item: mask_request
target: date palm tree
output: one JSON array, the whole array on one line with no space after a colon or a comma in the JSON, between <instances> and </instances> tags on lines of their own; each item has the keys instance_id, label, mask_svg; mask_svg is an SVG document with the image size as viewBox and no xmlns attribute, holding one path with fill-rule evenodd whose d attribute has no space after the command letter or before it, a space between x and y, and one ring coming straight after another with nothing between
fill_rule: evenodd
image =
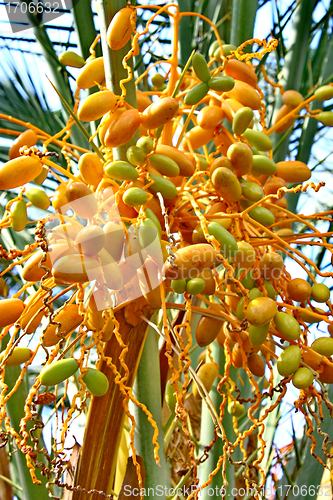
<instances>
[{"instance_id":1,"label":"date palm tree","mask_svg":"<svg viewBox=\"0 0 333 500\"><path fill-rule=\"evenodd\" d=\"M110 388L106 395L79 406L77 429L72 433L80 436L77 443L65 441L63 454L56 453L58 436L46 427L47 417L61 419L71 406L70 397L62 399L62 408L53 405L37 406L36 422L42 420L45 426L31 432L38 451L38 462L53 464L52 477L37 473L41 486L33 483L24 454L16 450L14 439L0 449L0 495L3 500L16 498L20 500L45 499L51 496L65 500L96 499L108 495L139 497L132 492L139 487L160 489L164 498L187 498L196 485L201 485L210 479L209 487L201 492L202 498L263 498L316 498L318 492L331 492L330 481L326 483L325 466L330 460L331 407L315 396L302 413L301 403L298 409L304 420L294 420L293 393L282 399L283 386L279 386L280 377L275 369L276 389L260 399L258 395L264 392L263 378L257 388L249 381L245 370L231 367L229 374L223 373L227 353L218 343L212 343L209 355L221 368L209 397L199 404L190 394L191 385L183 391L185 400L175 413L169 411L165 403L165 390L170 374L165 354L163 315L159 311L142 313L144 301L138 300L118 309L115 317L121 326L121 341L114 336L105 344L104 359L98 368L109 377ZM188 68L194 51L199 51L208 62L212 44L216 38L213 25L222 40L237 47L250 40L243 53L258 52L258 40L254 39L256 23L263 23L267 12L271 12L273 23L265 43L274 38L279 42L275 49L253 60L263 93L268 128L273 126L275 117L282 106L281 95L273 89L280 83L285 90L296 90L305 98L311 96L315 88L332 82L333 33L332 28L333 2L314 0L291 1L284 4L270 0L218 0L205 1L181 0L177 2L180 13L194 14L183 16L175 29L175 20L164 9L150 24L146 34L139 39L140 52L129 61L136 80L154 63L163 77L168 72L163 61L178 51L178 72ZM106 41L106 29L116 13L127 5L125 0L98 0L96 13L89 0L81 0L51 24L43 24L46 15L27 7L27 19L32 29L0 37L4 62L0 83L1 162L8 161L8 141L30 124L53 137L74 113L77 70L61 64L58 55L65 50L74 50L86 60L91 54L90 48L100 31L102 41L96 45L96 55L104 57L107 87L116 94L121 95L119 81L127 76L122 63L131 43L119 50L110 50ZM272 133L274 161L297 160L310 166L316 183L329 171L330 161L320 155L318 148L330 148L332 137L318 120L298 116L286 132ZM326 219L317 226L327 235L327 244L305 250L309 259L322 273L330 267L331 206L322 197L320 211L329 213ZM19 434L26 398L37 374L30 367L20 388L5 404L13 429ZM181 300L167 321L171 331L180 331L178 342L186 342L188 331L195 330L199 314L190 314L186 300ZM248 409L238 420L225 410L222 422L219 416L220 408L228 405L228 393L219 383L224 374ZM22 251L34 241L30 228L19 232L6 228L1 230L0 242L4 250L15 248ZM71 141L80 148L93 150L89 137L95 132L98 122L87 125L75 124L71 130ZM148 20L166 2L146 3L137 1L137 30L142 33ZM178 366L178 359L190 359L193 366L204 349L198 346L184 358L184 347L175 343L172 363ZM22 267L18 266L5 275L11 296L22 287ZM297 215L305 200L312 204L310 194L287 193L289 211ZM6 373L5 383L12 388L21 374L19 367L11 367ZM136 90L133 78L126 86L126 100L130 106L136 106ZM6 205L17 196L10 190L1 193L1 216L6 219ZM333 105L316 101L301 113L322 109L329 112ZM38 70L42 62L46 72L61 98L54 106L55 91ZM154 91L150 76L141 80L136 87L142 91ZM48 195L52 196L59 183L48 178L43 185ZM295 217L294 230L301 233L307 230L304 219ZM115 158L125 160L129 143L115 150ZM134 441L136 457L128 458L129 433ZM262 497L255 491L244 493L251 485L259 485L266 490ZM195 296L191 302L198 312L207 306ZM234 451L226 445L235 442L241 432L244 437ZM127 377L123 385L114 379L115 372ZM62 145L50 145L49 151L59 155ZM8 261L0 258L0 273L8 267ZM325 402L332 400L332 390L328 384ZM60 308L65 300L58 296L53 304ZM270 411L262 426L260 419L268 406ZM66 169L67 163L60 154L59 167ZM77 393L77 385L69 383L69 393ZM122 361L125 348L128 374ZM174 33L178 36L179 47L174 48ZM20 0L20 5L32 6L32 2ZM192 371L192 385L198 379ZM184 384L184 366L180 363ZM219 67L216 60L210 69ZM94 139L95 151L100 144ZM2 351L7 342L3 337Z\"/></svg>"}]
</instances>

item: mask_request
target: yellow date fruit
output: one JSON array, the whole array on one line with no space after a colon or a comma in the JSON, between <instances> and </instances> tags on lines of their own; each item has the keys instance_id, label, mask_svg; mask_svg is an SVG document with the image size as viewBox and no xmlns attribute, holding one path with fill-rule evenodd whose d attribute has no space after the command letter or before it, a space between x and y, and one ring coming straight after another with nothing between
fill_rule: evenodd
<instances>
[{"instance_id":1,"label":"yellow date fruit","mask_svg":"<svg viewBox=\"0 0 333 500\"><path fill-rule=\"evenodd\" d=\"M105 137L105 145L109 148L115 148L127 143L134 135L141 123L141 118L139 112L135 109L129 109L120 114L110 125L106 132Z\"/></svg>"},{"instance_id":2,"label":"yellow date fruit","mask_svg":"<svg viewBox=\"0 0 333 500\"><path fill-rule=\"evenodd\" d=\"M78 116L79 120L88 122L96 120L100 118L109 111L111 111L115 106L117 101L117 97L112 91L108 90L103 90L92 94L87 97L81 104L78 111Z\"/></svg>"},{"instance_id":3,"label":"yellow date fruit","mask_svg":"<svg viewBox=\"0 0 333 500\"><path fill-rule=\"evenodd\" d=\"M91 257L78 254L74 254L70 255L65 255L55 262L53 268L52 273L55 279L65 283L83 283L88 281L92 281L98 277L101 271L100 266L97 260Z\"/></svg>"},{"instance_id":4,"label":"yellow date fruit","mask_svg":"<svg viewBox=\"0 0 333 500\"><path fill-rule=\"evenodd\" d=\"M98 210L98 206L97 201L92 191L89 187L82 183L77 182L73 182L68 186L66 190L66 194L67 200L71 207L78 216L86 219L90 219L96 214Z\"/></svg>"},{"instance_id":5,"label":"yellow date fruit","mask_svg":"<svg viewBox=\"0 0 333 500\"><path fill-rule=\"evenodd\" d=\"M259 297L252 300L248 305L246 311L246 317L250 324L256 326L262 326L266 324L270 321L276 316L277 312L277 306L276 302L268 297Z\"/></svg>"},{"instance_id":6,"label":"yellow date fruit","mask_svg":"<svg viewBox=\"0 0 333 500\"><path fill-rule=\"evenodd\" d=\"M233 166L236 176L240 177L247 174L251 172L253 165L254 160L251 149L246 144L239 142L233 144L228 148L227 153L228 158L231 162Z\"/></svg>"},{"instance_id":7,"label":"yellow date fruit","mask_svg":"<svg viewBox=\"0 0 333 500\"><path fill-rule=\"evenodd\" d=\"M52 270L52 263L50 257L50 255L47 251L45 261L42 261L44 254L42 250L39 250L33 254L26 262L23 268L22 276L25 281L31 282L35 282L40 281L47 271L39 266L44 266Z\"/></svg>"},{"instance_id":8,"label":"yellow date fruit","mask_svg":"<svg viewBox=\"0 0 333 500\"><path fill-rule=\"evenodd\" d=\"M220 106L213 105L209 105L202 108L199 113L197 117L197 123L201 128L206 129L215 129L223 120L225 116L223 111Z\"/></svg>"},{"instance_id":9,"label":"yellow date fruit","mask_svg":"<svg viewBox=\"0 0 333 500\"><path fill-rule=\"evenodd\" d=\"M17 366L30 360L32 353L32 352L29 348L25 347L15 347L13 350L11 354L7 359L5 363L7 367L10 366ZM4 352L3 352L1 353L0 354L0 365L4 357Z\"/></svg>"},{"instance_id":10,"label":"yellow date fruit","mask_svg":"<svg viewBox=\"0 0 333 500\"><path fill-rule=\"evenodd\" d=\"M225 74L232 77L236 80L240 80L254 87L256 86L258 78L254 70L248 65L244 62L240 61L236 59L230 59L225 69ZM224 54L225 56L228 54Z\"/></svg>"},{"instance_id":11,"label":"yellow date fruit","mask_svg":"<svg viewBox=\"0 0 333 500\"><path fill-rule=\"evenodd\" d=\"M233 260L234 264L242 268L248 269L252 267L254 263L256 258L256 254L254 249L251 244L250 244L245 241L240 241L236 243L238 247L238 252L236 256L234 256Z\"/></svg>"},{"instance_id":12,"label":"yellow date fruit","mask_svg":"<svg viewBox=\"0 0 333 500\"><path fill-rule=\"evenodd\" d=\"M198 369L197 375L204 386L209 393L210 391L218 372L217 363L205 363ZM192 391L197 400L201 400L202 396L200 395L199 390L196 383L194 381Z\"/></svg>"},{"instance_id":13,"label":"yellow date fruit","mask_svg":"<svg viewBox=\"0 0 333 500\"><path fill-rule=\"evenodd\" d=\"M103 164L101 160L96 153L86 153L81 156L78 163L80 174L83 179L88 185L97 186L101 180L103 176L104 171Z\"/></svg>"},{"instance_id":14,"label":"yellow date fruit","mask_svg":"<svg viewBox=\"0 0 333 500\"><path fill-rule=\"evenodd\" d=\"M276 164L277 169L276 174L287 182L290 183L301 183L310 179L311 175L311 171L308 166L304 163L300 161L281 161Z\"/></svg>"},{"instance_id":15,"label":"yellow date fruit","mask_svg":"<svg viewBox=\"0 0 333 500\"><path fill-rule=\"evenodd\" d=\"M161 98L151 104L145 109L141 115L141 120L142 126L149 130L157 128L165 124L175 117L179 109L179 104L177 100L173 98L169 97L164 97L166 98Z\"/></svg>"},{"instance_id":16,"label":"yellow date fruit","mask_svg":"<svg viewBox=\"0 0 333 500\"><path fill-rule=\"evenodd\" d=\"M132 6L128 6L121 9L116 13L112 19L107 31L107 42L109 46L112 50L118 50L124 47L129 41L133 32L132 21L134 26L136 22L136 11Z\"/></svg>"},{"instance_id":17,"label":"yellow date fruit","mask_svg":"<svg viewBox=\"0 0 333 500\"><path fill-rule=\"evenodd\" d=\"M79 314L79 304L67 304L53 319L54 322L62 323L57 333L58 325L50 323L45 332L43 340L43 345L46 347L50 347L57 344L61 340L68 337L82 322L84 317Z\"/></svg>"},{"instance_id":18,"label":"yellow date fruit","mask_svg":"<svg viewBox=\"0 0 333 500\"><path fill-rule=\"evenodd\" d=\"M22 186L27 183L33 181L42 171L43 165L39 159L36 159L29 156L21 156L7 162L1 167L0 172L0 190L8 190L16 188Z\"/></svg>"},{"instance_id":19,"label":"yellow date fruit","mask_svg":"<svg viewBox=\"0 0 333 500\"><path fill-rule=\"evenodd\" d=\"M227 168L223 167L218 167L213 173L211 179L213 185L218 194L223 197L226 201L231 202L236 202L241 198L242 194L242 189L240 184L235 174Z\"/></svg>"},{"instance_id":20,"label":"yellow date fruit","mask_svg":"<svg viewBox=\"0 0 333 500\"><path fill-rule=\"evenodd\" d=\"M195 335L197 343L200 347L204 347L208 345L216 339L222 328L224 319L219 320L219 319L206 316L201 316L196 326Z\"/></svg>"},{"instance_id":21,"label":"yellow date fruit","mask_svg":"<svg viewBox=\"0 0 333 500\"><path fill-rule=\"evenodd\" d=\"M59 56L59 60L62 64L66 66L78 68L82 68L86 63L86 61L80 55L73 51L63 51Z\"/></svg>"},{"instance_id":22,"label":"yellow date fruit","mask_svg":"<svg viewBox=\"0 0 333 500\"><path fill-rule=\"evenodd\" d=\"M262 256L259 262L259 266L260 274L267 280L279 280L282 274L283 266L283 258L279 253L275 252L269 251Z\"/></svg>"},{"instance_id":23,"label":"yellow date fruit","mask_svg":"<svg viewBox=\"0 0 333 500\"><path fill-rule=\"evenodd\" d=\"M22 300L15 298L5 299L0 300L0 328L3 328L14 323L18 320L22 313L24 309L24 304Z\"/></svg>"},{"instance_id":24,"label":"yellow date fruit","mask_svg":"<svg viewBox=\"0 0 333 500\"><path fill-rule=\"evenodd\" d=\"M82 89L86 89L94 87L97 83L101 83L105 79L105 75L104 62L103 57L100 57L93 59L86 64L83 68L81 72L76 81L78 88Z\"/></svg>"},{"instance_id":25,"label":"yellow date fruit","mask_svg":"<svg viewBox=\"0 0 333 500\"><path fill-rule=\"evenodd\" d=\"M19 151L21 147L26 146L29 148L35 145L36 144L38 139L35 131L31 129L27 129L27 130L20 134L13 143L9 150L9 159L12 160L20 156L20 155Z\"/></svg>"},{"instance_id":26,"label":"yellow date fruit","mask_svg":"<svg viewBox=\"0 0 333 500\"><path fill-rule=\"evenodd\" d=\"M239 80L235 80L234 86L227 94L229 98L233 98L239 101L244 106L249 107L253 110L257 110L260 109L261 103L260 97L258 93L252 86L245 82Z\"/></svg>"},{"instance_id":27,"label":"yellow date fruit","mask_svg":"<svg viewBox=\"0 0 333 500\"><path fill-rule=\"evenodd\" d=\"M90 225L85 227L77 234L74 245L78 253L91 256L97 255L104 246L105 242L105 234L102 227L94 225Z\"/></svg>"},{"instance_id":28,"label":"yellow date fruit","mask_svg":"<svg viewBox=\"0 0 333 500\"><path fill-rule=\"evenodd\" d=\"M283 93L282 98L282 102L290 108L295 108L301 104L304 100L304 98L300 92L293 90L288 90Z\"/></svg>"},{"instance_id":29,"label":"yellow date fruit","mask_svg":"<svg viewBox=\"0 0 333 500\"><path fill-rule=\"evenodd\" d=\"M214 264L216 260L216 251L210 244L197 244L186 247L180 249L175 252L175 259L172 263L178 267L173 267L168 260L164 265L164 271L165 277L176 280L197 277L200 272L207 268L211 268Z\"/></svg>"}]
</instances>

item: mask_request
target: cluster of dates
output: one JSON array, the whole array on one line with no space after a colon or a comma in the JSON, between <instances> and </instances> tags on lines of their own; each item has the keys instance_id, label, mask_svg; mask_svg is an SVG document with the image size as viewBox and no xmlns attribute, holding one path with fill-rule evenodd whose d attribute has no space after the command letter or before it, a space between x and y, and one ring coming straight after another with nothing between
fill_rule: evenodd
<instances>
[{"instance_id":1,"label":"cluster of dates","mask_svg":"<svg viewBox=\"0 0 333 500\"><path fill-rule=\"evenodd\" d=\"M277 369L282 377L291 377L296 388L305 389L312 385L315 374L321 382L333 383L333 338L320 337L309 347L305 342L309 324L323 319L331 325L328 315L309 301L329 304L330 292L326 285L289 277L282 256L286 239L294 236L284 193L289 183L300 184L311 179L311 170L301 161L274 162L272 151L273 143L259 114L262 105L257 76L251 64L238 60L233 52L216 42L210 52L211 58L209 65L199 52L193 56L191 69L179 85L179 93L173 96L166 77L155 73L151 80L160 92L154 103L146 93L136 90L137 109L128 105L123 98L103 86L105 76L103 56L80 62L73 54L65 53L61 59L62 63L83 67L77 79L78 88L84 90L100 85L100 89L83 100L78 110L78 119L85 122L100 120L98 134L101 146L99 153L86 152L78 160L76 175L60 184L52 197L52 211L61 213L60 222L50 231L48 251L39 249L23 265L22 278L31 285L45 279L51 287L96 282L96 288L83 305L78 303L66 304L51 315L46 303L46 292L40 289L25 304L20 298L5 298L0 301L0 326L8 328L14 324L27 334L33 334L46 316L49 321L40 338L45 348L52 348L69 339L78 327L100 333L100 341L107 342L113 334L114 321L102 311L111 310L110 297L129 289L136 283L151 309L161 308L160 284L162 280L171 303L179 294L205 296L210 301L207 313L198 320L195 333L198 345L204 347L216 340L222 347L227 342L232 351L231 362L237 368L244 366L255 376L263 377L268 363L274 359L274 341L281 339L290 343L277 359ZM42 185L49 172L43 157L35 147L38 139L35 131L29 129L18 137L10 151L10 159L0 170L0 190L21 188L31 182ZM20 193L20 198L11 208L10 224L15 231L24 230L27 222L27 200L38 209L49 210L50 200L43 188L31 187ZM108 43L113 50L119 49L131 38L136 9L128 7L114 17L108 33ZM281 133L291 126L305 101L298 92L291 90L283 94L283 105L275 120L275 131ZM40 383L47 386L60 383L78 371L76 359L66 358L48 363L39 376ZM107 391L108 384L105 375L94 368L82 369L83 381L92 394L101 395ZM16 346L3 354L7 366L29 362L32 353L28 348ZM216 363L205 363L199 368L198 375L209 392L217 373ZM113 150L131 141L137 132L141 137L127 148L126 159L114 159ZM333 87L329 85L316 89L315 98L324 101L333 97ZM326 125L333 125L330 111L315 117ZM182 117L192 118L194 126L188 130L183 127ZM158 284L152 280L145 289L146 276L159 275ZM232 133L223 125L225 119L231 123ZM213 154L208 154L207 144L214 144ZM139 265L129 262L140 254ZM193 393L200 399L200 393L194 383ZM173 135L178 141L178 147L172 140Z\"/></svg>"}]
</instances>

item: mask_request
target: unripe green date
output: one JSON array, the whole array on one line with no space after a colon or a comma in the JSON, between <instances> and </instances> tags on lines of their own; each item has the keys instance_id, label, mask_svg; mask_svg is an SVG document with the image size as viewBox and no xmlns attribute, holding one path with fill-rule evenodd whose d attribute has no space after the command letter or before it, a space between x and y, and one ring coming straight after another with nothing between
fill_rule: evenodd
<instances>
[{"instance_id":1,"label":"unripe green date","mask_svg":"<svg viewBox=\"0 0 333 500\"><path fill-rule=\"evenodd\" d=\"M330 290L326 285L321 283L317 283L312 286L311 291L311 297L315 302L322 303L327 302L330 298Z\"/></svg>"},{"instance_id":2,"label":"unripe green date","mask_svg":"<svg viewBox=\"0 0 333 500\"><path fill-rule=\"evenodd\" d=\"M201 278L193 278L188 281L186 285L186 290L188 294L195 295L199 294L204 291L205 285L205 281Z\"/></svg>"},{"instance_id":3,"label":"unripe green date","mask_svg":"<svg viewBox=\"0 0 333 500\"><path fill-rule=\"evenodd\" d=\"M234 401L228 404L228 411L231 415L235 417L239 417L243 414L245 410L244 405L238 402L238 401Z\"/></svg>"},{"instance_id":4,"label":"unripe green date","mask_svg":"<svg viewBox=\"0 0 333 500\"><path fill-rule=\"evenodd\" d=\"M230 232L216 222L211 222L207 227L209 234L214 236L220 245L220 252L225 258L234 257L238 254L238 247L237 243L235 239Z\"/></svg>"},{"instance_id":5,"label":"unripe green date","mask_svg":"<svg viewBox=\"0 0 333 500\"><path fill-rule=\"evenodd\" d=\"M209 90L209 87L207 83L199 83L191 89L189 90L184 99L185 106L186 105L193 106L200 102L207 94Z\"/></svg>"},{"instance_id":6,"label":"unripe green date","mask_svg":"<svg viewBox=\"0 0 333 500\"><path fill-rule=\"evenodd\" d=\"M170 380L168 380L166 384L165 399L166 402L169 409L171 413L175 413L175 409L177 401L177 396L176 398L175 390L173 386L170 382ZM180 391L181 389L181 384L182 383L178 382L178 387Z\"/></svg>"},{"instance_id":7,"label":"unripe green date","mask_svg":"<svg viewBox=\"0 0 333 500\"><path fill-rule=\"evenodd\" d=\"M148 194L144 191L142 189L135 187L133 187L126 190L123 196L123 200L126 205L133 207L139 206L145 204L148 200Z\"/></svg>"},{"instance_id":8,"label":"unripe green date","mask_svg":"<svg viewBox=\"0 0 333 500\"><path fill-rule=\"evenodd\" d=\"M301 331L300 325L296 319L292 316L286 313L282 312L278 312L274 318L274 322L277 329L286 339L291 340L296 340L300 337Z\"/></svg>"},{"instance_id":9,"label":"unripe green date","mask_svg":"<svg viewBox=\"0 0 333 500\"><path fill-rule=\"evenodd\" d=\"M148 154L152 151L154 147L154 143L153 139L147 136L142 136L144 137L140 137L136 143L136 146L141 148L147 154Z\"/></svg>"},{"instance_id":10,"label":"unripe green date","mask_svg":"<svg viewBox=\"0 0 333 500\"><path fill-rule=\"evenodd\" d=\"M149 164L157 170L160 174L170 177L175 177L179 175L180 171L179 167L175 161L168 157L164 155L154 154L149 157Z\"/></svg>"},{"instance_id":11,"label":"unripe green date","mask_svg":"<svg viewBox=\"0 0 333 500\"><path fill-rule=\"evenodd\" d=\"M277 171L277 167L274 161L266 156L262 155L254 155L253 160L252 174L253 173L259 175L274 175Z\"/></svg>"},{"instance_id":12,"label":"unripe green date","mask_svg":"<svg viewBox=\"0 0 333 500\"><path fill-rule=\"evenodd\" d=\"M232 129L234 133L235 134L240 135L244 133L251 123L253 119L254 114L252 109L249 107L241 107L235 114L233 118Z\"/></svg>"},{"instance_id":13,"label":"unripe green date","mask_svg":"<svg viewBox=\"0 0 333 500\"><path fill-rule=\"evenodd\" d=\"M138 177L138 173L136 169L131 164L121 160L117 160L107 165L104 170L107 175L112 178L125 181L135 181Z\"/></svg>"},{"instance_id":14,"label":"unripe green date","mask_svg":"<svg viewBox=\"0 0 333 500\"><path fill-rule=\"evenodd\" d=\"M193 57L192 62L193 68L197 77L203 82L208 82L209 79L210 81L211 76L209 68L205 59L199 52L196 52Z\"/></svg>"},{"instance_id":15,"label":"unripe green date","mask_svg":"<svg viewBox=\"0 0 333 500\"><path fill-rule=\"evenodd\" d=\"M273 143L270 137L262 132L261 131L253 130L248 128L242 135L249 141L251 145L256 147L259 151L270 151L273 147Z\"/></svg>"},{"instance_id":16,"label":"unripe green date","mask_svg":"<svg viewBox=\"0 0 333 500\"><path fill-rule=\"evenodd\" d=\"M333 338L329 337L321 337L319 338L318 338L312 343L311 348L316 352L322 355L327 356L332 356L333 354Z\"/></svg>"},{"instance_id":17,"label":"unripe green date","mask_svg":"<svg viewBox=\"0 0 333 500\"><path fill-rule=\"evenodd\" d=\"M254 346L258 346L262 345L265 341L269 330L270 323L266 324L258 327L253 325L250 325L249 330L249 337L250 343Z\"/></svg>"},{"instance_id":18,"label":"unripe green date","mask_svg":"<svg viewBox=\"0 0 333 500\"><path fill-rule=\"evenodd\" d=\"M95 396L103 396L107 391L109 387L109 382L105 374L98 370L94 368L89 367L88 372L81 378L86 385L89 392Z\"/></svg>"},{"instance_id":19,"label":"unripe green date","mask_svg":"<svg viewBox=\"0 0 333 500\"><path fill-rule=\"evenodd\" d=\"M244 197L245 198L250 201L255 202L256 202L262 199L264 195L264 191L260 185L253 182L249 182L245 181L244 183L241 183L242 193Z\"/></svg>"},{"instance_id":20,"label":"unripe green date","mask_svg":"<svg viewBox=\"0 0 333 500\"><path fill-rule=\"evenodd\" d=\"M14 203L13 203L11 211L12 215L12 219L11 224L14 231L19 232L25 229L27 222L27 211L26 204L23 199L18 201Z\"/></svg>"},{"instance_id":21,"label":"unripe green date","mask_svg":"<svg viewBox=\"0 0 333 500\"><path fill-rule=\"evenodd\" d=\"M212 77L208 82L209 88L215 91L220 92L227 92L233 89L234 85L235 85L235 81L232 77L228 76L221 76L219 77Z\"/></svg>"},{"instance_id":22,"label":"unripe green date","mask_svg":"<svg viewBox=\"0 0 333 500\"><path fill-rule=\"evenodd\" d=\"M160 192L163 198L166 199L172 199L176 197L177 195L177 190L175 185L170 180L158 175L150 174L150 177L154 180L154 184L149 187L150 190L156 194L156 193Z\"/></svg>"},{"instance_id":23,"label":"unripe green date","mask_svg":"<svg viewBox=\"0 0 333 500\"><path fill-rule=\"evenodd\" d=\"M271 211L267 209L264 207L257 206L249 211L248 213L250 217L261 224L265 227L269 227L273 225L275 222L275 218Z\"/></svg>"},{"instance_id":24,"label":"unripe green date","mask_svg":"<svg viewBox=\"0 0 333 500\"><path fill-rule=\"evenodd\" d=\"M313 382L314 378L314 376L310 369L306 367L300 367L295 373L292 379L292 383L296 388L304 390L308 388Z\"/></svg>"},{"instance_id":25,"label":"unripe green date","mask_svg":"<svg viewBox=\"0 0 333 500\"><path fill-rule=\"evenodd\" d=\"M319 113L316 117L318 121L322 123L324 125L329 127L333 127L333 112L329 111L326 111Z\"/></svg>"},{"instance_id":26,"label":"unripe green date","mask_svg":"<svg viewBox=\"0 0 333 500\"><path fill-rule=\"evenodd\" d=\"M36 188L28 188L30 189L26 190L25 195L32 204L38 208L46 210L50 205L50 201L47 195L43 190Z\"/></svg>"},{"instance_id":27,"label":"unripe green date","mask_svg":"<svg viewBox=\"0 0 333 500\"><path fill-rule=\"evenodd\" d=\"M314 92L314 96L317 100L324 101L328 100L332 98L333 98L333 86L331 85L325 85L320 87Z\"/></svg>"},{"instance_id":28,"label":"unripe green date","mask_svg":"<svg viewBox=\"0 0 333 500\"><path fill-rule=\"evenodd\" d=\"M300 364L301 360L301 354L302 356L301 349L296 345L291 345L282 352L277 361L277 370L281 376L286 377L292 375L298 368Z\"/></svg>"},{"instance_id":29,"label":"unripe green date","mask_svg":"<svg viewBox=\"0 0 333 500\"><path fill-rule=\"evenodd\" d=\"M186 291L186 287L187 283L185 279L179 279L177 280L171 280L171 287L175 293L182 294Z\"/></svg>"},{"instance_id":30,"label":"unripe green date","mask_svg":"<svg viewBox=\"0 0 333 500\"><path fill-rule=\"evenodd\" d=\"M153 222L154 222L159 234L160 239L161 238L162 232L161 224L160 224L159 220L155 214L151 209L147 208L145 211L146 216Z\"/></svg>"},{"instance_id":31,"label":"unripe green date","mask_svg":"<svg viewBox=\"0 0 333 500\"><path fill-rule=\"evenodd\" d=\"M145 163L146 159L146 153L141 147L137 146L131 146L127 149L126 154L126 156L128 160L132 165L137 166L142 165Z\"/></svg>"},{"instance_id":32,"label":"unripe green date","mask_svg":"<svg viewBox=\"0 0 333 500\"><path fill-rule=\"evenodd\" d=\"M41 372L39 378L41 384L47 386L51 386L59 384L71 376L77 371L78 367L77 361L71 357L66 359L62 359L58 361L54 361L49 365L44 368Z\"/></svg>"}]
</instances>

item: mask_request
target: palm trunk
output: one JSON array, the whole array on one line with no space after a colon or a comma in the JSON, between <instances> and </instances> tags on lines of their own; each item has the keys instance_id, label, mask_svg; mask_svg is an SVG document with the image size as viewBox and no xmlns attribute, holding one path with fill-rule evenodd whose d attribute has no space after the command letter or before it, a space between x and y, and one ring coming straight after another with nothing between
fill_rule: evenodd
<instances>
[{"instance_id":1,"label":"palm trunk","mask_svg":"<svg viewBox=\"0 0 333 500\"><path fill-rule=\"evenodd\" d=\"M83 442L82 450L75 483L86 490L98 490L108 494L112 489L115 471L116 460L125 414L123 406L123 396L116 382L111 369L104 360L99 368L108 378L110 385L107 393L102 397L93 397L90 406ZM126 386L132 386L137 369L145 339L148 325L142 320L135 324L134 316L131 312L134 302L119 310L115 315L120 326L119 330L123 341L128 346L128 351L124 359L129 370L129 376L126 382ZM125 376L121 366L119 358L122 350L114 334L105 347L105 356L111 358L121 376ZM83 491L73 491L72 500L87 500L87 494ZM89 497L90 500L100 500L100 494L94 494ZM144 303L144 299L138 299L134 304L137 308Z\"/></svg>"}]
</instances>

